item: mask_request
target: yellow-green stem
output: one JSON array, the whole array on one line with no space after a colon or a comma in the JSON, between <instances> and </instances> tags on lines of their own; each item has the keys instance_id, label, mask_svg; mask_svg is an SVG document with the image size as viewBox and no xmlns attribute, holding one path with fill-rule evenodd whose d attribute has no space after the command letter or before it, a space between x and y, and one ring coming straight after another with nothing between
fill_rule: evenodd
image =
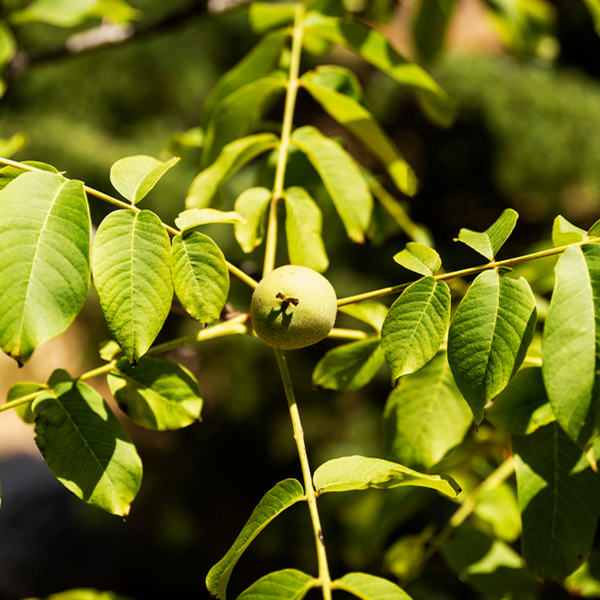
<instances>
[{"instance_id":1,"label":"yellow-green stem","mask_svg":"<svg viewBox=\"0 0 600 600\"><path fill-rule=\"evenodd\" d=\"M341 339L349 339L360 340L368 338L368 334L365 332L360 330L337 328L333 328L330 332L327 337Z\"/></svg>"},{"instance_id":2,"label":"yellow-green stem","mask_svg":"<svg viewBox=\"0 0 600 600\"><path fill-rule=\"evenodd\" d=\"M312 477L304 441L304 435L291 379L287 365L285 353L281 350L274 349L282 379L290 413L295 440L300 460L306 497L308 504L314 532L318 564L319 582L322 588L323 600L331 600L331 591L332 587L323 535L318 510L315 490L312 481Z\"/></svg>"}]
</instances>

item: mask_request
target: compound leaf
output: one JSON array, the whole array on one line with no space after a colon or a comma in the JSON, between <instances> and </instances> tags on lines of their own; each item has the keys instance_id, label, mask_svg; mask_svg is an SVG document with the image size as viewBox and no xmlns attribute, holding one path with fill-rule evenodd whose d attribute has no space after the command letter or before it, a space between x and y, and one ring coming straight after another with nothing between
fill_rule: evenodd
<instances>
[{"instance_id":1,"label":"compound leaf","mask_svg":"<svg viewBox=\"0 0 600 600\"><path fill-rule=\"evenodd\" d=\"M554 221L552 232L552 240L555 247L568 245L580 242L587 236L587 232L572 224L566 219L559 214Z\"/></svg>"},{"instance_id":2,"label":"compound leaf","mask_svg":"<svg viewBox=\"0 0 600 600\"><path fill-rule=\"evenodd\" d=\"M170 430L183 428L199 420L203 402L197 380L186 368L171 361L146 357L142 357L134 369L126 359L118 360L114 370L110 372L107 378L110 390L122 411L136 424L149 429L158 430Z\"/></svg>"},{"instance_id":3,"label":"compound leaf","mask_svg":"<svg viewBox=\"0 0 600 600\"><path fill-rule=\"evenodd\" d=\"M276 517L286 509L304 498L304 491L300 483L294 479L287 479L277 484L264 496L256 507L232 546L223 558L211 568L206 579L206 585L209 592L213 597L217 597L221 600L226 600L226 588L233 569L238 560L249 545L264 528Z\"/></svg>"},{"instance_id":4,"label":"compound leaf","mask_svg":"<svg viewBox=\"0 0 600 600\"><path fill-rule=\"evenodd\" d=\"M355 572L349 573L338 579L332 582L332 588L342 590L350 593L362 600L410 600L410 596L395 584L385 579L368 574Z\"/></svg>"},{"instance_id":5,"label":"compound leaf","mask_svg":"<svg viewBox=\"0 0 600 600\"><path fill-rule=\"evenodd\" d=\"M142 464L135 447L104 400L95 390L81 382L69 381L57 384L52 392L38 397L33 403L32 408L35 419L35 441L51 471L67 488L84 501L114 514L126 516L140 486L142 473Z\"/></svg>"},{"instance_id":6,"label":"compound leaf","mask_svg":"<svg viewBox=\"0 0 600 600\"><path fill-rule=\"evenodd\" d=\"M318 467L313 476L313 483L320 494L327 492L339 492L355 490L376 489L389 489L401 486L413 486L430 488L454 498L462 490L453 478L447 475L430 475L417 472L402 465L381 459L361 456L349 456L331 460Z\"/></svg>"},{"instance_id":7,"label":"compound leaf","mask_svg":"<svg viewBox=\"0 0 600 600\"><path fill-rule=\"evenodd\" d=\"M294 131L290 141L305 154L319 174L344 224L349 237L356 242L363 243L369 225L373 204L373 200L367 185L358 167L351 157L334 141L324 136L316 129L310 126L305 126Z\"/></svg>"},{"instance_id":8,"label":"compound leaf","mask_svg":"<svg viewBox=\"0 0 600 600\"><path fill-rule=\"evenodd\" d=\"M193 232L187 235L174 237L170 259L173 282L175 292L186 310L192 317L204 323L212 322L218 318L225 304L229 290L230 281L226 262L222 252L215 242L207 236L198 232Z\"/></svg>"},{"instance_id":9,"label":"compound leaf","mask_svg":"<svg viewBox=\"0 0 600 600\"><path fill-rule=\"evenodd\" d=\"M421 279L410 285L392 305L383 324L381 341L383 353L391 372L393 383L401 376L417 371L435 356L445 336L449 323L451 298L449 288L444 281L436 281L432 276Z\"/></svg>"},{"instance_id":10,"label":"compound leaf","mask_svg":"<svg viewBox=\"0 0 600 600\"><path fill-rule=\"evenodd\" d=\"M433 249L423 244L415 242L409 242L404 250L398 253L393 257L394 261L409 270L420 274L427 277L436 273L441 266L442 262L438 253Z\"/></svg>"},{"instance_id":11,"label":"compound leaf","mask_svg":"<svg viewBox=\"0 0 600 600\"><path fill-rule=\"evenodd\" d=\"M295 569L287 569L271 573L261 578L244 591L238 596L237 600L302 600L310 589L319 585L319 582L313 577Z\"/></svg>"},{"instance_id":12,"label":"compound leaf","mask_svg":"<svg viewBox=\"0 0 600 600\"><path fill-rule=\"evenodd\" d=\"M526 280L522 278L515 280L507 277L495 270L490 270L480 274L473 283L457 309L449 329L448 348L449 363L458 387L470 406L477 424L483 420L483 407L505 388L520 366L532 339L536 320L536 306L533 294Z\"/></svg>"},{"instance_id":13,"label":"compound leaf","mask_svg":"<svg viewBox=\"0 0 600 600\"><path fill-rule=\"evenodd\" d=\"M65 180L61 175L43 171L22 173L0 192L0 348L21 363L26 362L39 344L64 332L74 319L82 307L89 289L90 275L90 215L82 182Z\"/></svg>"},{"instance_id":14,"label":"compound leaf","mask_svg":"<svg viewBox=\"0 0 600 600\"><path fill-rule=\"evenodd\" d=\"M236 239L245 253L250 253L263 242L265 231L265 223L268 209L272 195L271 191L263 187L255 187L245 190L237 199L233 208L244 217L244 222L235 224L234 231Z\"/></svg>"},{"instance_id":15,"label":"compound leaf","mask_svg":"<svg viewBox=\"0 0 600 600\"><path fill-rule=\"evenodd\" d=\"M146 352L158 334L170 310L173 293L169 264L170 241L162 223L152 211L118 210L108 215L100 224L94 240L92 256L92 268L94 283L109 330L129 360L134 363Z\"/></svg>"}]
</instances>

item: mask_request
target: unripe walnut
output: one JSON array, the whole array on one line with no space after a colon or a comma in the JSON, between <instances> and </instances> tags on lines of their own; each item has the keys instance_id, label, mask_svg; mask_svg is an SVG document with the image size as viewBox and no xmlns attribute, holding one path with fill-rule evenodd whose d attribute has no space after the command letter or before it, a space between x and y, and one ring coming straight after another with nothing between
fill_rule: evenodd
<instances>
[{"instance_id":1,"label":"unripe walnut","mask_svg":"<svg viewBox=\"0 0 600 600\"><path fill-rule=\"evenodd\" d=\"M293 265L276 268L260 281L253 294L251 304L251 317L254 330L260 339L272 347L282 349L298 349L317 343L326 337L333 327L337 311L337 299L334 289L326 278L310 268Z\"/></svg>"}]
</instances>

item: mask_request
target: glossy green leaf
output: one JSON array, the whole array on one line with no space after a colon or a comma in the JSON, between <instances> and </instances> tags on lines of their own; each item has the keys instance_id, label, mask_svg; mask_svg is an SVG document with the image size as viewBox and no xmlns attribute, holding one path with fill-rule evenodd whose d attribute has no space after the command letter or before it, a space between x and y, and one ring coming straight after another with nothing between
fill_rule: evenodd
<instances>
[{"instance_id":1,"label":"glossy green leaf","mask_svg":"<svg viewBox=\"0 0 600 600\"><path fill-rule=\"evenodd\" d=\"M586 231L572 224L566 219L559 214L554 221L552 232L552 240L555 247L563 246L580 242L585 238L587 234Z\"/></svg>"},{"instance_id":2,"label":"glossy green leaf","mask_svg":"<svg viewBox=\"0 0 600 600\"><path fill-rule=\"evenodd\" d=\"M456 4L456 0L421 0L417 13L412 24L412 32L420 62L428 62L433 60L438 57L443 48L445 35Z\"/></svg>"},{"instance_id":3,"label":"glossy green leaf","mask_svg":"<svg viewBox=\"0 0 600 600\"><path fill-rule=\"evenodd\" d=\"M92 268L94 283L109 330L129 360L134 363L147 351L160 331L170 309L173 293L169 264L170 240L161 222L152 211L117 210L111 213L101 223L95 236L92 254Z\"/></svg>"},{"instance_id":4,"label":"glossy green leaf","mask_svg":"<svg viewBox=\"0 0 600 600\"><path fill-rule=\"evenodd\" d=\"M365 301L358 303L351 304L344 306L340 306L339 311L368 324L378 332L380 332L389 308L379 301Z\"/></svg>"},{"instance_id":5,"label":"glossy green leaf","mask_svg":"<svg viewBox=\"0 0 600 600\"><path fill-rule=\"evenodd\" d=\"M357 390L365 386L378 372L384 360L379 339L353 342L340 346L329 351L318 363L313 373L312 379L314 387L343 391L350 391Z\"/></svg>"},{"instance_id":6,"label":"glossy green leaf","mask_svg":"<svg viewBox=\"0 0 600 600\"><path fill-rule=\"evenodd\" d=\"M555 266L556 279L548 316L544 328L542 347L544 383L557 421L572 439L584 442L589 432L585 426L590 409L598 397L597 384L597 358L600 348L600 247L594 243L580 247L571 247L564 252Z\"/></svg>"},{"instance_id":7,"label":"glossy green leaf","mask_svg":"<svg viewBox=\"0 0 600 600\"><path fill-rule=\"evenodd\" d=\"M113 164L110 170L110 179L112 184L119 193L134 204L136 204L145 197L168 170L178 163L180 159L176 157L164 162L150 156L139 155L123 158Z\"/></svg>"},{"instance_id":8,"label":"glossy green leaf","mask_svg":"<svg viewBox=\"0 0 600 600\"><path fill-rule=\"evenodd\" d=\"M517 479L518 494L523 526L522 549L528 568L534 576L562 580L580 567L590 554L600 510L600 478L591 468L583 452L567 436L557 424L553 423L539 429L531 435L513 437L512 441Z\"/></svg>"},{"instance_id":9,"label":"glossy green leaf","mask_svg":"<svg viewBox=\"0 0 600 600\"><path fill-rule=\"evenodd\" d=\"M176 225L183 233L187 230L201 225L218 223L233 224L244 222L244 217L237 212L227 211L227 212L209 208L199 209L193 208L181 212L175 220Z\"/></svg>"},{"instance_id":10,"label":"glossy green leaf","mask_svg":"<svg viewBox=\"0 0 600 600\"><path fill-rule=\"evenodd\" d=\"M323 108L326 112L340 123L376 157L385 166L397 187L407 195L412 196L417 190L417 179L413 170L404 159L396 146L380 127L370 112L352 98L327 87L319 85L308 77L300 80L301 84Z\"/></svg>"},{"instance_id":11,"label":"glossy green leaf","mask_svg":"<svg viewBox=\"0 0 600 600\"><path fill-rule=\"evenodd\" d=\"M417 64L408 61L396 51L383 34L358 21L325 16L316 12L310 12L307 16L305 23L307 31L355 51L363 58L403 85L409 86L416 92L417 96L428 116L443 126L449 126L455 118L455 104L436 82Z\"/></svg>"},{"instance_id":12,"label":"glossy green leaf","mask_svg":"<svg viewBox=\"0 0 600 600\"><path fill-rule=\"evenodd\" d=\"M235 91L220 102L213 112L210 120L206 126L204 145L202 155L202 165L207 168L215 161L222 150L226 145L252 133L262 118L264 113L278 94L285 90L286 80L282 74L274 73L248 83Z\"/></svg>"},{"instance_id":13,"label":"glossy green leaf","mask_svg":"<svg viewBox=\"0 0 600 600\"><path fill-rule=\"evenodd\" d=\"M82 182L65 180L61 175L45 172L28 172L19 176L0 192L0 348L19 362L25 363L39 344L64 332L82 308L88 292L90 279L90 215Z\"/></svg>"},{"instance_id":14,"label":"glossy green leaf","mask_svg":"<svg viewBox=\"0 0 600 600\"><path fill-rule=\"evenodd\" d=\"M300 571L293 569L287 569L271 573L261 578L240 594L236 600L302 600L310 589L319 586L318 580Z\"/></svg>"},{"instance_id":15,"label":"glossy green leaf","mask_svg":"<svg viewBox=\"0 0 600 600\"><path fill-rule=\"evenodd\" d=\"M0 20L0 65L4 65L10 62L15 56L17 48L16 41L11 30L4 21Z\"/></svg>"},{"instance_id":16,"label":"glossy green leaf","mask_svg":"<svg viewBox=\"0 0 600 600\"><path fill-rule=\"evenodd\" d=\"M284 195L286 210L286 216L285 225L289 258L291 264L299 265L311 268L321 273L327 269L329 262L321 235L322 227L322 214L320 209L304 188L298 187L292 187L285 190Z\"/></svg>"},{"instance_id":17,"label":"glossy green leaf","mask_svg":"<svg viewBox=\"0 0 600 600\"><path fill-rule=\"evenodd\" d=\"M528 367L520 370L504 390L495 399L492 406L486 412L486 417L495 427L513 435L527 435L555 420L544 385L541 367Z\"/></svg>"},{"instance_id":18,"label":"glossy green leaf","mask_svg":"<svg viewBox=\"0 0 600 600\"><path fill-rule=\"evenodd\" d=\"M235 225L234 230L235 236L240 246L245 253L249 253L262 243L265 234L267 213L272 195L271 191L263 187L254 187L245 190L237 199L234 206L235 210L244 217L244 222Z\"/></svg>"},{"instance_id":19,"label":"glossy green leaf","mask_svg":"<svg viewBox=\"0 0 600 600\"><path fill-rule=\"evenodd\" d=\"M494 260L495 256L512 232L518 218L518 213L512 209L505 209L499 218L484 232L477 232L464 228L460 230L457 241L461 241L491 261Z\"/></svg>"},{"instance_id":20,"label":"glossy green leaf","mask_svg":"<svg viewBox=\"0 0 600 600\"><path fill-rule=\"evenodd\" d=\"M305 126L294 131L290 141L305 154L319 174L344 224L349 237L356 242L362 243L365 239L365 233L368 228L373 205L372 197L365 181L358 167L351 157L334 141L326 137L313 127Z\"/></svg>"},{"instance_id":21,"label":"glossy green leaf","mask_svg":"<svg viewBox=\"0 0 600 600\"><path fill-rule=\"evenodd\" d=\"M146 357L142 357L136 366L132 367L127 359L121 359L107 377L109 388L122 411L136 424L146 428L160 431L184 428L199 420L203 402L197 380L189 371L182 366L171 361Z\"/></svg>"},{"instance_id":22,"label":"glossy green leaf","mask_svg":"<svg viewBox=\"0 0 600 600\"><path fill-rule=\"evenodd\" d=\"M446 283L430 276L421 279L410 285L392 305L383 324L381 341L383 353L390 370L393 383L400 377L414 372L421 368L435 356L446 334L450 318L451 295Z\"/></svg>"},{"instance_id":23,"label":"glossy green leaf","mask_svg":"<svg viewBox=\"0 0 600 600\"><path fill-rule=\"evenodd\" d=\"M215 109L224 99L243 86L264 76L276 67L285 44L289 37L287 30L277 30L265 35L257 45L235 66L222 76L211 91L204 104L202 112L202 120L205 127L210 120Z\"/></svg>"},{"instance_id":24,"label":"glossy green leaf","mask_svg":"<svg viewBox=\"0 0 600 600\"><path fill-rule=\"evenodd\" d=\"M278 137L273 134L268 133L249 136L235 141L225 146L216 161L209 167L198 174L193 181L185 201L186 209L208 207L223 181L259 155L276 147L279 141Z\"/></svg>"},{"instance_id":25,"label":"glossy green leaf","mask_svg":"<svg viewBox=\"0 0 600 600\"><path fill-rule=\"evenodd\" d=\"M401 486L413 486L430 488L454 498L462 490L453 478L447 475L430 475L418 472L399 464L381 459L361 456L349 456L331 460L320 466L313 475L313 483L320 494L328 492L339 492L355 490L376 489L389 489Z\"/></svg>"},{"instance_id":26,"label":"glossy green leaf","mask_svg":"<svg viewBox=\"0 0 600 600\"><path fill-rule=\"evenodd\" d=\"M248 13L250 24L254 32L260 34L270 29L293 22L295 17L296 9L295 4L277 4L255 1L250 4Z\"/></svg>"},{"instance_id":27,"label":"glossy green leaf","mask_svg":"<svg viewBox=\"0 0 600 600\"><path fill-rule=\"evenodd\" d=\"M44 389L44 385L31 382L19 382L12 385L9 389L6 400L8 403ZM30 402L16 406L14 409L20 418L27 424L33 424L34 418L31 408L31 402Z\"/></svg>"},{"instance_id":28,"label":"glossy green leaf","mask_svg":"<svg viewBox=\"0 0 600 600\"><path fill-rule=\"evenodd\" d=\"M218 318L225 304L229 291L230 280L226 262L221 250L211 238L198 232L193 232L187 235L174 237L170 260L174 289L177 296L188 313L194 318L203 323L210 323Z\"/></svg>"},{"instance_id":29,"label":"glossy green leaf","mask_svg":"<svg viewBox=\"0 0 600 600\"><path fill-rule=\"evenodd\" d=\"M51 394L44 394L35 400L32 407L35 418L35 441L51 471L67 488L84 501L114 514L126 516L140 486L142 473L142 464L133 444L104 400L95 390L81 382L71 381L58 383Z\"/></svg>"},{"instance_id":30,"label":"glossy green leaf","mask_svg":"<svg viewBox=\"0 0 600 600\"><path fill-rule=\"evenodd\" d=\"M362 103L363 93L362 87L354 72L344 67L337 65L320 65L302 75L301 82L307 82L315 85L321 88L329 89L344 95L359 103Z\"/></svg>"},{"instance_id":31,"label":"glossy green leaf","mask_svg":"<svg viewBox=\"0 0 600 600\"><path fill-rule=\"evenodd\" d=\"M409 242L404 250L398 253L393 257L394 261L409 270L420 274L426 277L435 274L441 266L442 262L438 253L432 248L420 243L414 242Z\"/></svg>"},{"instance_id":32,"label":"glossy green leaf","mask_svg":"<svg viewBox=\"0 0 600 600\"><path fill-rule=\"evenodd\" d=\"M394 461L419 469L428 470L440 461L453 448L462 442L472 422L472 413L456 386L444 351L440 351L435 357L420 370L402 378L397 386L388 397L384 412L384 436L387 453Z\"/></svg>"},{"instance_id":33,"label":"glossy green leaf","mask_svg":"<svg viewBox=\"0 0 600 600\"><path fill-rule=\"evenodd\" d=\"M395 584L385 579L368 574L355 572L349 573L338 579L332 582L332 588L342 590L350 593L362 600L410 600L410 596Z\"/></svg>"},{"instance_id":34,"label":"glossy green leaf","mask_svg":"<svg viewBox=\"0 0 600 600\"><path fill-rule=\"evenodd\" d=\"M249 545L264 528L276 517L286 509L304 498L304 491L300 483L294 479L287 479L277 484L264 496L256 507L232 546L223 558L211 568L206 579L206 585L211 596L217 597L221 600L226 600L226 588L233 569L238 560Z\"/></svg>"},{"instance_id":35,"label":"glossy green leaf","mask_svg":"<svg viewBox=\"0 0 600 600\"><path fill-rule=\"evenodd\" d=\"M536 320L536 302L527 281L522 278L515 280L501 274L496 270L489 270L482 273L476 278L457 309L449 329L448 346L448 360L458 387L470 406L477 424L483 420L483 407L504 389L521 365L533 336Z\"/></svg>"}]
</instances>

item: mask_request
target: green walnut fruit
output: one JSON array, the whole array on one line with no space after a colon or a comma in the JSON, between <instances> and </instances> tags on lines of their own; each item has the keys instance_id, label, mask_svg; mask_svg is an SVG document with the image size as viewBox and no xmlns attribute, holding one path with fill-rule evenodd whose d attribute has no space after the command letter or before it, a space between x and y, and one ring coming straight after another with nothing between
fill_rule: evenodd
<instances>
[{"instance_id":1,"label":"green walnut fruit","mask_svg":"<svg viewBox=\"0 0 600 600\"><path fill-rule=\"evenodd\" d=\"M253 294L251 304L251 317L254 330L260 339L270 346L281 349L298 349L317 343L326 337L333 327L337 311L337 298L333 288L327 279L312 269L300 266L289 265L275 269L260 281Z\"/></svg>"}]
</instances>

